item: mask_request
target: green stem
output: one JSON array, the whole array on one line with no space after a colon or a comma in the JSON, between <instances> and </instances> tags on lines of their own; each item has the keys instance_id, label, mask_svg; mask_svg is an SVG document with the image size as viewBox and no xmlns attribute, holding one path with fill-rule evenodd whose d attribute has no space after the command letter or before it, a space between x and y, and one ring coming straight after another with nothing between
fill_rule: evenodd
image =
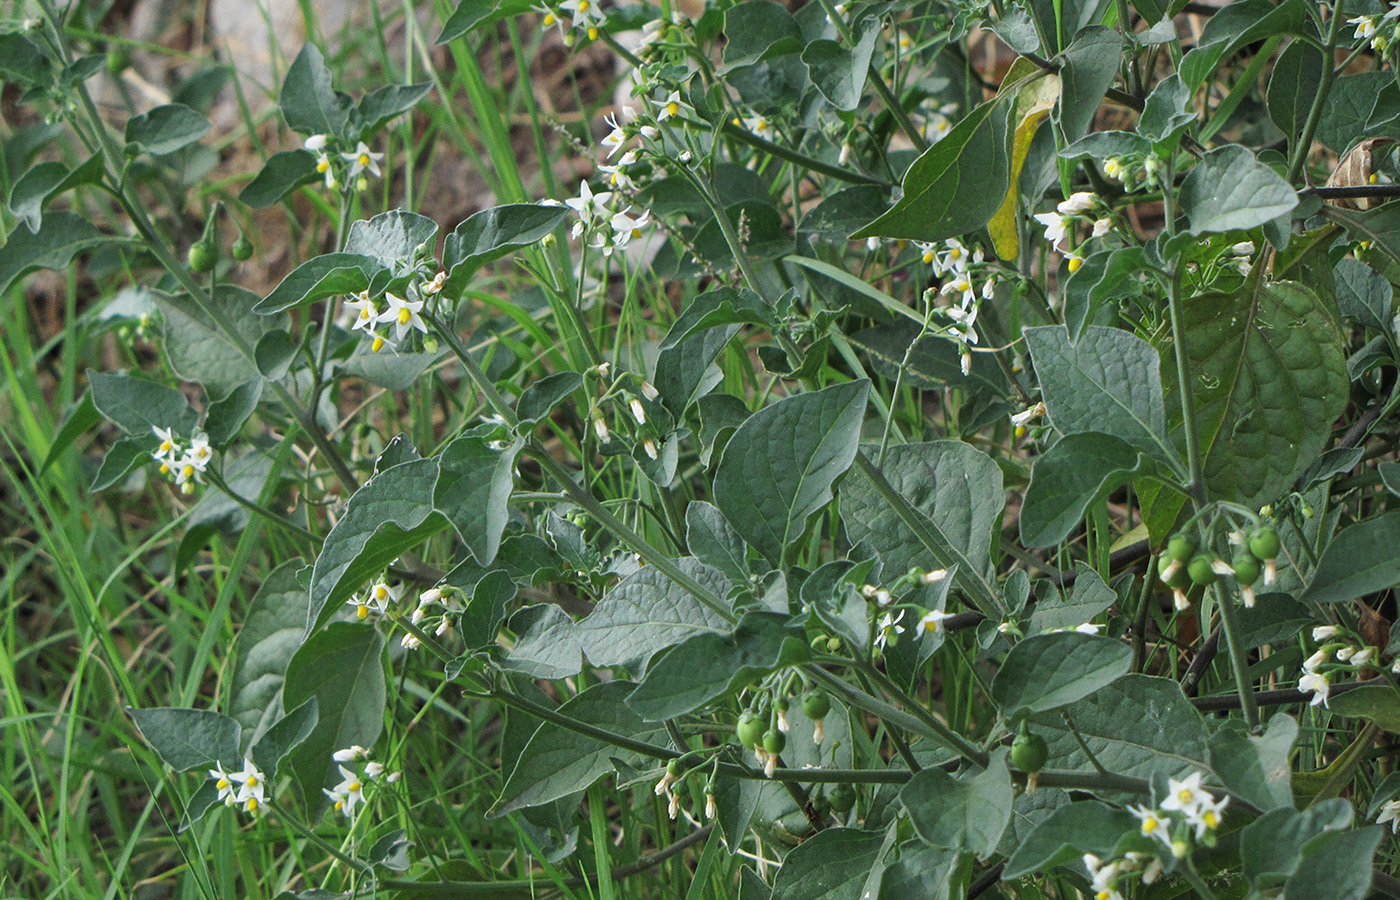
<instances>
[{"instance_id":1,"label":"green stem","mask_svg":"<svg viewBox=\"0 0 1400 900\"><path fill-rule=\"evenodd\" d=\"M1344 19L1345 0L1336 0L1323 53L1326 64L1304 127L1293 149L1293 155L1288 168L1287 179L1290 183L1295 183L1302 172L1315 133L1322 115L1336 75L1335 52L1339 39L1340 27Z\"/></svg>"},{"instance_id":2,"label":"green stem","mask_svg":"<svg viewBox=\"0 0 1400 900\"><path fill-rule=\"evenodd\" d=\"M236 503L253 513L309 541L314 548L319 548L322 542L322 538L287 518L235 492L219 474L210 470L205 473L211 483Z\"/></svg>"},{"instance_id":3,"label":"green stem","mask_svg":"<svg viewBox=\"0 0 1400 900\"><path fill-rule=\"evenodd\" d=\"M1219 612L1242 709L1249 727L1253 731L1259 727L1259 711L1253 689L1248 677L1248 662L1233 599L1226 597L1223 584L1217 580L1215 584L1215 597Z\"/></svg>"},{"instance_id":4,"label":"green stem","mask_svg":"<svg viewBox=\"0 0 1400 900\"><path fill-rule=\"evenodd\" d=\"M297 818L289 814L275 801L269 800L266 805L278 815L280 820L310 842L357 872L364 873L371 871L372 866L347 855L324 839L317 835Z\"/></svg>"}]
</instances>

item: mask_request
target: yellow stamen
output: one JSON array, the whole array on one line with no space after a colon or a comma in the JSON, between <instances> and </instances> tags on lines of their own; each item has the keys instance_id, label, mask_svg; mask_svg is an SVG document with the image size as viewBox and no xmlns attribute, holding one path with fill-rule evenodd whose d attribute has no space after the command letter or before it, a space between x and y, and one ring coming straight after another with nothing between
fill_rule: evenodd
<instances>
[{"instance_id":1,"label":"yellow stamen","mask_svg":"<svg viewBox=\"0 0 1400 900\"><path fill-rule=\"evenodd\" d=\"M381 350L385 342L383 338L379 336L376 336L373 341L371 347L372 352L377 353Z\"/></svg>"},{"instance_id":2,"label":"yellow stamen","mask_svg":"<svg viewBox=\"0 0 1400 900\"><path fill-rule=\"evenodd\" d=\"M368 307L362 309L360 317L362 319L370 319L370 311Z\"/></svg>"},{"instance_id":3,"label":"yellow stamen","mask_svg":"<svg viewBox=\"0 0 1400 900\"><path fill-rule=\"evenodd\" d=\"M256 812L258 805L257 797L249 797L246 803L246 811L251 813Z\"/></svg>"},{"instance_id":4,"label":"yellow stamen","mask_svg":"<svg viewBox=\"0 0 1400 900\"><path fill-rule=\"evenodd\" d=\"M634 240L641 237L641 232L639 228L634 228L631 232L631 236Z\"/></svg>"},{"instance_id":5,"label":"yellow stamen","mask_svg":"<svg viewBox=\"0 0 1400 900\"><path fill-rule=\"evenodd\" d=\"M171 470L169 465L163 462L160 467L160 474L168 474Z\"/></svg>"},{"instance_id":6,"label":"yellow stamen","mask_svg":"<svg viewBox=\"0 0 1400 900\"><path fill-rule=\"evenodd\" d=\"M590 8L590 4L589 0L580 0L577 8L580 13L584 13Z\"/></svg>"},{"instance_id":7,"label":"yellow stamen","mask_svg":"<svg viewBox=\"0 0 1400 900\"><path fill-rule=\"evenodd\" d=\"M361 791L362 787L360 782L357 781L350 784L347 788L349 792L353 793Z\"/></svg>"},{"instance_id":8,"label":"yellow stamen","mask_svg":"<svg viewBox=\"0 0 1400 900\"><path fill-rule=\"evenodd\" d=\"M186 465L183 469L183 474L185 478L192 477L195 471L193 465Z\"/></svg>"},{"instance_id":9,"label":"yellow stamen","mask_svg":"<svg viewBox=\"0 0 1400 900\"><path fill-rule=\"evenodd\" d=\"M358 158L359 165L364 166L368 166L370 162L370 156L366 153L362 153Z\"/></svg>"},{"instance_id":10,"label":"yellow stamen","mask_svg":"<svg viewBox=\"0 0 1400 900\"><path fill-rule=\"evenodd\" d=\"M168 452L173 448L173 444L169 441L163 441L159 448L161 452Z\"/></svg>"},{"instance_id":11,"label":"yellow stamen","mask_svg":"<svg viewBox=\"0 0 1400 900\"><path fill-rule=\"evenodd\" d=\"M342 812L344 805L344 801L337 800L334 805L335 812Z\"/></svg>"},{"instance_id":12,"label":"yellow stamen","mask_svg":"<svg viewBox=\"0 0 1400 900\"><path fill-rule=\"evenodd\" d=\"M321 159L316 165L316 172L323 175L329 168L329 161L326 159Z\"/></svg>"},{"instance_id":13,"label":"yellow stamen","mask_svg":"<svg viewBox=\"0 0 1400 900\"><path fill-rule=\"evenodd\" d=\"M557 21L555 17L551 12L543 17L542 24L546 27L553 26Z\"/></svg>"},{"instance_id":14,"label":"yellow stamen","mask_svg":"<svg viewBox=\"0 0 1400 900\"><path fill-rule=\"evenodd\" d=\"M667 104L666 108L668 115L673 116L678 115L680 108L678 103L674 101Z\"/></svg>"},{"instance_id":15,"label":"yellow stamen","mask_svg":"<svg viewBox=\"0 0 1400 900\"><path fill-rule=\"evenodd\" d=\"M1181 803L1189 803L1192 798L1192 793L1188 790L1184 789L1179 791L1178 796Z\"/></svg>"},{"instance_id":16,"label":"yellow stamen","mask_svg":"<svg viewBox=\"0 0 1400 900\"><path fill-rule=\"evenodd\" d=\"M932 251L928 251L923 254L921 259L923 263L927 264L931 264L935 259L935 255Z\"/></svg>"},{"instance_id":17,"label":"yellow stamen","mask_svg":"<svg viewBox=\"0 0 1400 900\"><path fill-rule=\"evenodd\" d=\"M231 787L231 784L229 780L221 777L216 783L216 787L220 790L225 790Z\"/></svg>"},{"instance_id":18,"label":"yellow stamen","mask_svg":"<svg viewBox=\"0 0 1400 900\"><path fill-rule=\"evenodd\" d=\"M1149 834L1156 829L1158 823L1155 818L1150 818L1143 821L1141 828L1142 833L1145 835Z\"/></svg>"},{"instance_id":19,"label":"yellow stamen","mask_svg":"<svg viewBox=\"0 0 1400 900\"><path fill-rule=\"evenodd\" d=\"M587 30L588 39L592 40L596 40L598 37L598 29L595 27L589 27Z\"/></svg>"},{"instance_id":20,"label":"yellow stamen","mask_svg":"<svg viewBox=\"0 0 1400 900\"><path fill-rule=\"evenodd\" d=\"M1079 270L1083 263L1082 259L1075 257L1071 257L1068 262L1068 268L1071 273L1073 273Z\"/></svg>"},{"instance_id":21,"label":"yellow stamen","mask_svg":"<svg viewBox=\"0 0 1400 900\"><path fill-rule=\"evenodd\" d=\"M401 308L398 315L397 320L400 325L406 325L410 321L411 313L409 309L405 308Z\"/></svg>"},{"instance_id":22,"label":"yellow stamen","mask_svg":"<svg viewBox=\"0 0 1400 900\"><path fill-rule=\"evenodd\" d=\"M1211 811L1207 811L1203 816L1203 820L1206 824L1208 828L1213 830L1219 825L1219 820L1215 813Z\"/></svg>"},{"instance_id":23,"label":"yellow stamen","mask_svg":"<svg viewBox=\"0 0 1400 900\"><path fill-rule=\"evenodd\" d=\"M356 614L357 612L357 618L363 619L367 617L369 613L369 607L365 604L362 603L357 606Z\"/></svg>"}]
</instances>

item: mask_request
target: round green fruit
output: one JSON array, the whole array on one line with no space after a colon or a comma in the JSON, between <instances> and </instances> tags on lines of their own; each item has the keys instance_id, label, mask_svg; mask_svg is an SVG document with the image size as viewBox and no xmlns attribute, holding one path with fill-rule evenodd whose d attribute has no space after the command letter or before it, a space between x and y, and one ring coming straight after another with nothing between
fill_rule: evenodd
<instances>
[{"instance_id":1,"label":"round green fruit","mask_svg":"<svg viewBox=\"0 0 1400 900\"><path fill-rule=\"evenodd\" d=\"M1048 758L1048 747L1044 738L1037 734L1024 731L1016 736L1012 743L1010 754L1011 762L1020 770L1029 774L1037 773L1042 769Z\"/></svg>"},{"instance_id":2,"label":"round green fruit","mask_svg":"<svg viewBox=\"0 0 1400 900\"><path fill-rule=\"evenodd\" d=\"M827 798L833 811L842 814L847 813L854 806L856 799L856 792L850 784L839 783L828 793Z\"/></svg>"},{"instance_id":3,"label":"round green fruit","mask_svg":"<svg viewBox=\"0 0 1400 900\"><path fill-rule=\"evenodd\" d=\"M233 244L231 248L231 253L235 260L244 261L250 259L253 253L253 246L250 240L245 236L240 236Z\"/></svg>"},{"instance_id":4,"label":"round green fruit","mask_svg":"<svg viewBox=\"0 0 1400 900\"><path fill-rule=\"evenodd\" d=\"M742 745L748 747L757 747L762 740L766 724L751 711L745 711L740 715L736 729L737 735Z\"/></svg>"},{"instance_id":5,"label":"round green fruit","mask_svg":"<svg viewBox=\"0 0 1400 900\"><path fill-rule=\"evenodd\" d=\"M1251 553L1256 557L1263 560L1275 559L1281 551L1281 542L1275 530L1271 527L1266 526L1258 529L1249 537L1248 546Z\"/></svg>"},{"instance_id":6,"label":"round green fruit","mask_svg":"<svg viewBox=\"0 0 1400 900\"><path fill-rule=\"evenodd\" d=\"M1206 554L1197 554L1188 562L1187 571L1191 580L1194 584L1204 586L1212 584L1218 578L1212 567L1212 558Z\"/></svg>"},{"instance_id":7,"label":"round green fruit","mask_svg":"<svg viewBox=\"0 0 1400 900\"><path fill-rule=\"evenodd\" d=\"M1248 552L1242 552L1232 560L1232 567L1235 573L1235 578L1238 584L1245 586L1253 585L1260 578L1261 568L1258 559Z\"/></svg>"},{"instance_id":8,"label":"round green fruit","mask_svg":"<svg viewBox=\"0 0 1400 900\"><path fill-rule=\"evenodd\" d=\"M1195 542L1188 536L1184 534L1177 534L1170 539L1165 552L1168 558L1182 564L1186 563L1195 552Z\"/></svg>"},{"instance_id":9,"label":"round green fruit","mask_svg":"<svg viewBox=\"0 0 1400 900\"><path fill-rule=\"evenodd\" d=\"M770 754L779 754L785 749L786 743L786 738L783 733L775 729L767 731L762 737L763 749Z\"/></svg>"},{"instance_id":10,"label":"round green fruit","mask_svg":"<svg viewBox=\"0 0 1400 900\"><path fill-rule=\"evenodd\" d=\"M804 695L802 702L803 711L811 719L823 719L830 711L831 703L827 694L823 691L813 690Z\"/></svg>"},{"instance_id":11,"label":"round green fruit","mask_svg":"<svg viewBox=\"0 0 1400 900\"><path fill-rule=\"evenodd\" d=\"M218 252L215 246L200 241L190 247L188 253L188 262L190 269L197 273L207 273L213 270L218 260Z\"/></svg>"}]
</instances>

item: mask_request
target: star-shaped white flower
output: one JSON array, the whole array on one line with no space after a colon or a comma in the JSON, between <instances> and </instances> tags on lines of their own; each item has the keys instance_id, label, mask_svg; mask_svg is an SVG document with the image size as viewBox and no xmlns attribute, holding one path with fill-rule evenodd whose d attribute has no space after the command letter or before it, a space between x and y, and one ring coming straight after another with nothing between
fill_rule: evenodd
<instances>
[{"instance_id":1,"label":"star-shaped white flower","mask_svg":"<svg viewBox=\"0 0 1400 900\"><path fill-rule=\"evenodd\" d=\"M387 309L377 316L375 321L379 323L392 323L395 330L395 341L402 342L409 333L415 329L426 334L427 324L419 314L424 304L423 300L411 301L386 292Z\"/></svg>"},{"instance_id":2,"label":"star-shaped white flower","mask_svg":"<svg viewBox=\"0 0 1400 900\"><path fill-rule=\"evenodd\" d=\"M1395 799L1386 802L1382 807L1376 821L1377 825L1389 823L1393 833L1400 831L1400 799Z\"/></svg>"},{"instance_id":3,"label":"star-shaped white flower","mask_svg":"<svg viewBox=\"0 0 1400 900\"><path fill-rule=\"evenodd\" d=\"M1065 237L1073 223L1071 218L1058 212L1047 212L1033 215L1035 219L1045 227L1045 239L1054 246L1058 246Z\"/></svg>"},{"instance_id":4,"label":"star-shaped white flower","mask_svg":"<svg viewBox=\"0 0 1400 900\"><path fill-rule=\"evenodd\" d=\"M354 151L341 154L342 158L351 163L349 176L352 180L365 171L377 177L382 174L377 162L384 159L384 154L371 152L366 143L361 140Z\"/></svg>"},{"instance_id":5,"label":"star-shaped white flower","mask_svg":"<svg viewBox=\"0 0 1400 900\"><path fill-rule=\"evenodd\" d=\"M918 626L921 634L926 634L931 637L939 632L942 628L943 621L949 618L953 615L939 610L931 610L920 619Z\"/></svg>"}]
</instances>

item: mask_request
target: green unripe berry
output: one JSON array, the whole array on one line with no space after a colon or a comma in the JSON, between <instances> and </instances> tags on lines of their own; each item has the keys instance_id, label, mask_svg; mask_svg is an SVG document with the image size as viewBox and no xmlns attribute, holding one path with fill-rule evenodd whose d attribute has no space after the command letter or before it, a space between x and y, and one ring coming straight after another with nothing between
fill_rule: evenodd
<instances>
[{"instance_id":1,"label":"green unripe berry","mask_svg":"<svg viewBox=\"0 0 1400 900\"><path fill-rule=\"evenodd\" d=\"M842 645L841 638L834 636L827 639L827 651L834 653L840 650Z\"/></svg>"},{"instance_id":2,"label":"green unripe berry","mask_svg":"<svg viewBox=\"0 0 1400 900\"><path fill-rule=\"evenodd\" d=\"M1277 533L1272 527L1266 526L1256 530L1249 538L1248 546L1251 553L1256 557L1263 560L1275 559L1281 551L1281 542Z\"/></svg>"},{"instance_id":3,"label":"green unripe berry","mask_svg":"<svg viewBox=\"0 0 1400 900\"><path fill-rule=\"evenodd\" d=\"M740 716L736 728L736 732L741 744L747 747L757 747L762 740L766 724L751 711L745 711Z\"/></svg>"},{"instance_id":4,"label":"green unripe berry","mask_svg":"<svg viewBox=\"0 0 1400 900\"><path fill-rule=\"evenodd\" d=\"M682 773L682 766L679 758L672 758L667 765L667 772L673 779L678 778Z\"/></svg>"},{"instance_id":5,"label":"green unripe berry","mask_svg":"<svg viewBox=\"0 0 1400 900\"><path fill-rule=\"evenodd\" d=\"M1232 567L1235 573L1234 577L1238 584L1245 586L1253 585L1258 579L1261 573L1260 563L1255 556L1247 552L1241 552L1232 559Z\"/></svg>"},{"instance_id":6,"label":"green unripe berry","mask_svg":"<svg viewBox=\"0 0 1400 900\"><path fill-rule=\"evenodd\" d=\"M762 738L763 749L770 754L780 754L784 749L786 745L786 736L781 732L775 729L767 731Z\"/></svg>"},{"instance_id":7,"label":"green unripe berry","mask_svg":"<svg viewBox=\"0 0 1400 900\"><path fill-rule=\"evenodd\" d=\"M188 252L188 262L190 269L197 273L206 273L213 270L218 260L218 249L213 245L202 241L192 245Z\"/></svg>"},{"instance_id":8,"label":"green unripe berry","mask_svg":"<svg viewBox=\"0 0 1400 900\"><path fill-rule=\"evenodd\" d=\"M1192 588L1194 584L1186 566L1181 566L1172 575L1167 582L1169 586L1183 591L1187 591Z\"/></svg>"},{"instance_id":9,"label":"green unripe berry","mask_svg":"<svg viewBox=\"0 0 1400 900\"><path fill-rule=\"evenodd\" d=\"M790 709L790 705L788 699L780 695L773 700L773 708L779 712L785 713Z\"/></svg>"},{"instance_id":10,"label":"green unripe berry","mask_svg":"<svg viewBox=\"0 0 1400 900\"><path fill-rule=\"evenodd\" d=\"M827 798L832 810L840 814L848 813L854 805L856 800L855 792L851 784L839 783L828 793Z\"/></svg>"},{"instance_id":11,"label":"green unripe berry","mask_svg":"<svg viewBox=\"0 0 1400 900\"><path fill-rule=\"evenodd\" d=\"M1212 567L1212 558L1206 554L1197 554L1188 562L1187 571L1192 582L1197 585L1204 586L1212 584L1218 578Z\"/></svg>"},{"instance_id":12,"label":"green unripe berry","mask_svg":"<svg viewBox=\"0 0 1400 900\"><path fill-rule=\"evenodd\" d=\"M235 260L244 261L250 259L253 253L253 246L251 241L245 236L241 235L233 244L231 248L231 253Z\"/></svg>"},{"instance_id":13,"label":"green unripe berry","mask_svg":"<svg viewBox=\"0 0 1400 900\"><path fill-rule=\"evenodd\" d=\"M1012 742L1010 754L1011 762L1020 770L1029 774L1037 773L1042 769L1048 758L1048 747L1044 738L1027 730L1023 730Z\"/></svg>"},{"instance_id":14,"label":"green unripe berry","mask_svg":"<svg viewBox=\"0 0 1400 900\"><path fill-rule=\"evenodd\" d=\"M1176 534L1169 541L1165 552L1168 558L1182 564L1186 563L1195 552L1195 542L1186 534Z\"/></svg>"},{"instance_id":15,"label":"green unripe berry","mask_svg":"<svg viewBox=\"0 0 1400 900\"><path fill-rule=\"evenodd\" d=\"M810 718L815 720L824 718L830 711L831 703L827 694L819 689L808 692L803 698L802 707L805 714Z\"/></svg>"},{"instance_id":16,"label":"green unripe berry","mask_svg":"<svg viewBox=\"0 0 1400 900\"><path fill-rule=\"evenodd\" d=\"M129 51L124 47L114 47L107 52L105 63L107 68L110 73L115 75L120 73L130 66L131 60Z\"/></svg>"}]
</instances>

